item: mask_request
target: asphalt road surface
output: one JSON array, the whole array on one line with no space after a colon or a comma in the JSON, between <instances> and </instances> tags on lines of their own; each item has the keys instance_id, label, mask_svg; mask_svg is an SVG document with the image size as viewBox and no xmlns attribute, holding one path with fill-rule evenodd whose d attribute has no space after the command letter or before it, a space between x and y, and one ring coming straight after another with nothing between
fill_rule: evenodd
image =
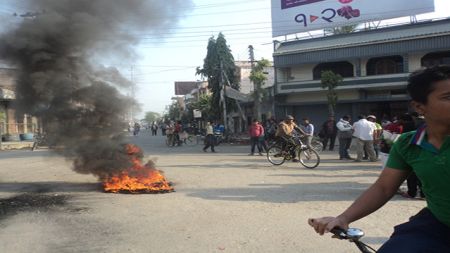
<instances>
[{"instance_id":1,"label":"asphalt road surface","mask_svg":"<svg viewBox=\"0 0 450 253\"><path fill-rule=\"evenodd\" d=\"M29 151L0 151L0 252L26 253L105 252L279 252L359 252L350 242L332 239L330 235L318 236L307 224L307 218L339 214L366 188L375 181L380 171L380 163L355 163L336 160L337 154L323 152L321 165L313 170L306 169L295 163L290 162L278 167L270 165L263 156L248 156L249 146L220 145L217 149L218 153L204 153L201 146L168 148L162 136L152 137L146 131L137 137L130 137L130 141L142 146L147 157L155 158L157 166L175 186L176 192L165 194L108 194L102 192L101 186L93 176L78 174L71 170L71 163L47 150ZM393 226L406 220L426 205L422 200L408 200L396 195L387 205L365 219L356 222L351 226L363 229L366 234L363 241L377 248L389 237L393 230Z\"/></svg>"}]
</instances>

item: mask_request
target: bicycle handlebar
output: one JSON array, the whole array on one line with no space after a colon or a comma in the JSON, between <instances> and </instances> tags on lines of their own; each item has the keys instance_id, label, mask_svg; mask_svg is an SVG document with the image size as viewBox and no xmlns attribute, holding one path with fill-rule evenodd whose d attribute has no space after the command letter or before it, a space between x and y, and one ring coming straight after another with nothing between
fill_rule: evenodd
<instances>
[{"instance_id":1,"label":"bicycle handlebar","mask_svg":"<svg viewBox=\"0 0 450 253\"><path fill-rule=\"evenodd\" d=\"M345 240L349 240L351 242L355 243L355 244L361 252L366 253L376 252L376 250L367 245L360 241L359 240L360 238L364 236L364 232L362 230L355 228L350 228L347 230L341 229L343 228L335 227L337 228L333 228L330 232L334 234L337 239Z\"/></svg>"}]
</instances>

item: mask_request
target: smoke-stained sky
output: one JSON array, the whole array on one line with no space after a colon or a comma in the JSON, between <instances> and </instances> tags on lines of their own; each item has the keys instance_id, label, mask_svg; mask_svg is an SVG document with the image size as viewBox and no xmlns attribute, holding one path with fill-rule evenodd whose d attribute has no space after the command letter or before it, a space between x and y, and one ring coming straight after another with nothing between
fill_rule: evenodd
<instances>
[{"instance_id":1,"label":"smoke-stained sky","mask_svg":"<svg viewBox=\"0 0 450 253\"><path fill-rule=\"evenodd\" d=\"M33 0L26 3L32 15L26 18L16 27L0 35L0 58L18 69L17 98L16 105L20 113L28 113L41 118L50 141L69 159L74 160L74 168L77 172L94 174L100 177L104 177L127 166L128 159L123 147L124 140L120 133L124 128L125 115L136 102L120 93L120 88L126 88L133 84L123 77L116 69L104 66L105 59L116 59L129 60L136 57L134 47L138 41L132 34L137 31L144 31L157 34L160 30L177 24L177 19L191 7L190 1L181 0L160 1L156 0Z\"/></svg>"}]
</instances>

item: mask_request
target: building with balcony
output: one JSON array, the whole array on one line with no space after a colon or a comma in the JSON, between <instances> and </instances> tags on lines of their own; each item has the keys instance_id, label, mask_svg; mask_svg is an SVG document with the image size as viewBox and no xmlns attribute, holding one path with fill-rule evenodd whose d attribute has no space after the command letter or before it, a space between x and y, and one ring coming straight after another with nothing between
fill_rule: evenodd
<instances>
[{"instance_id":1,"label":"building with balcony","mask_svg":"<svg viewBox=\"0 0 450 253\"><path fill-rule=\"evenodd\" d=\"M328 113L326 91L321 88L320 77L322 71L330 70L343 76L344 80L337 88L338 100L336 111L337 118L349 113L354 117L361 113L392 117L409 111L409 98L406 91L407 80L410 73L420 68L440 64L450 64L450 19L427 21L357 32L310 39L282 42L275 42L274 58L275 76L275 112L277 117L281 118L287 114L291 114L298 118L308 117L318 124L326 120Z\"/></svg>"}]
</instances>

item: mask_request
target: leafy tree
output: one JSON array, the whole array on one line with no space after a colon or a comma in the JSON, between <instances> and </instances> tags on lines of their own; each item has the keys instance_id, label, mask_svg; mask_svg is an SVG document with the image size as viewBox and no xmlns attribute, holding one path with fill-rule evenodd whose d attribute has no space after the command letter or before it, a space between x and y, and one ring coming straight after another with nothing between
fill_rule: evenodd
<instances>
[{"instance_id":1,"label":"leafy tree","mask_svg":"<svg viewBox=\"0 0 450 253\"><path fill-rule=\"evenodd\" d=\"M150 111L148 112L146 112L145 116L145 120L149 123L151 123L158 120L161 117L159 113Z\"/></svg>"},{"instance_id":2,"label":"leafy tree","mask_svg":"<svg viewBox=\"0 0 450 253\"><path fill-rule=\"evenodd\" d=\"M212 112L211 102L212 100L212 96L210 95L204 94L199 97L198 101L193 102L189 104L189 111L196 110L200 110L202 113L202 118L208 120L213 120L214 116Z\"/></svg>"},{"instance_id":3,"label":"leafy tree","mask_svg":"<svg viewBox=\"0 0 450 253\"><path fill-rule=\"evenodd\" d=\"M180 120L182 115L181 108L180 110L180 105L175 101L174 100L172 104L168 106L167 112L164 116L165 120Z\"/></svg>"},{"instance_id":4,"label":"leafy tree","mask_svg":"<svg viewBox=\"0 0 450 253\"><path fill-rule=\"evenodd\" d=\"M360 25L358 24L353 24L355 25L350 25L338 27L334 27L332 31L332 33L336 35L339 34L346 34L355 32L357 27Z\"/></svg>"},{"instance_id":5,"label":"leafy tree","mask_svg":"<svg viewBox=\"0 0 450 253\"><path fill-rule=\"evenodd\" d=\"M261 121L261 104L262 100L265 95L266 91L263 87L267 78L266 74L264 72L264 68L270 66L270 62L265 59L261 59L263 60L258 61L255 67L253 67L249 78L253 82L254 86L254 90L253 94L254 100L254 115L256 115L256 119L260 121Z\"/></svg>"},{"instance_id":6,"label":"leafy tree","mask_svg":"<svg viewBox=\"0 0 450 253\"><path fill-rule=\"evenodd\" d=\"M221 102L221 91L223 88L221 84L226 81L224 76L228 77L231 87L235 89L239 90L239 85L235 77L235 71L236 67L234 63L234 59L228 46L225 38L223 34L220 32L217 38L211 37L208 42L207 50L207 54L204 60L203 68L197 68L197 74L208 79L208 88L212 91L211 106L211 110L212 116L216 118L216 119L221 118L221 113L223 110L223 106ZM226 98L227 109L234 110L235 106L232 99Z\"/></svg>"},{"instance_id":7,"label":"leafy tree","mask_svg":"<svg viewBox=\"0 0 450 253\"><path fill-rule=\"evenodd\" d=\"M338 94L337 96L336 88L343 80L342 76L338 74L336 74L332 71L326 70L328 71L322 71L321 76L321 81L322 89L327 89L327 98L328 104L329 116L334 116L335 114L335 110L338 99Z\"/></svg>"}]
</instances>

